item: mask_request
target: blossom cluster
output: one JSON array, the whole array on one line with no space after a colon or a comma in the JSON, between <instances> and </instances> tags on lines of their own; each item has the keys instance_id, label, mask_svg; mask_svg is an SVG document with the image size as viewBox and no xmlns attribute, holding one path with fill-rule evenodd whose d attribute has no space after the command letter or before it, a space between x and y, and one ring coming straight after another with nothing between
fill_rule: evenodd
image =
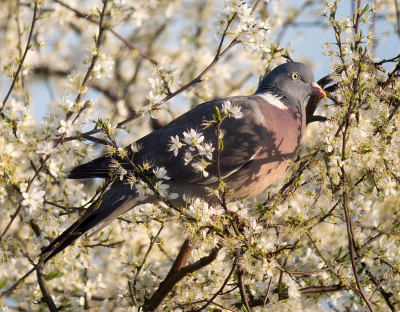
<instances>
[{"instance_id":1,"label":"blossom cluster","mask_svg":"<svg viewBox=\"0 0 400 312\"><path fill-rule=\"evenodd\" d=\"M181 83L178 72L178 67L176 67L172 64L160 64L155 66L151 75L148 79L150 84L151 88L147 95L147 104L141 105L138 109L138 113L141 114L145 121L147 121L151 118L157 119L158 117L157 111L158 107L163 101L163 97L171 92L171 90L179 87Z\"/></svg>"},{"instance_id":2,"label":"blossom cluster","mask_svg":"<svg viewBox=\"0 0 400 312\"><path fill-rule=\"evenodd\" d=\"M169 151L173 152L175 156L178 156L179 149L185 146L189 147L185 150L185 152L183 157L185 165L191 164L195 172L202 173L204 177L208 177L209 173L205 170L211 163L207 160L212 160L213 156L214 148L211 142L207 143L204 143L204 137L202 132L198 132L194 129L190 129L190 130L183 132L183 136L182 140L177 134L175 137L171 136L171 140L170 147ZM196 161L192 162L196 157ZM205 157L198 157L203 156Z\"/></svg>"},{"instance_id":3,"label":"blossom cluster","mask_svg":"<svg viewBox=\"0 0 400 312\"><path fill-rule=\"evenodd\" d=\"M137 183L133 184L138 194L138 200L140 201L145 200L149 196L154 195L154 190L157 195L167 201L172 200L178 198L179 195L168 190L170 187L165 181L170 179L165 168L161 167L156 167L158 168L153 169L154 178L151 183L145 182L143 180L132 178L132 182L136 180Z\"/></svg>"},{"instance_id":4,"label":"blossom cluster","mask_svg":"<svg viewBox=\"0 0 400 312\"><path fill-rule=\"evenodd\" d=\"M213 22L213 25L215 33L215 38L218 40L221 34L233 33L235 36L239 36L242 43L247 50L253 54L257 54L261 56L265 53L269 53L271 44L270 37L270 31L271 27L268 20L263 21L260 19L255 18L252 7L246 2L238 0L224 0L224 6L222 12L219 13L217 20ZM231 21L236 15L240 19L233 31L228 27Z\"/></svg>"},{"instance_id":5,"label":"blossom cluster","mask_svg":"<svg viewBox=\"0 0 400 312\"><path fill-rule=\"evenodd\" d=\"M210 175L206 168L213 163L212 162L214 155L215 148L211 142L205 143L203 133L190 128L189 130L183 132L183 138L181 138L177 135L170 137L169 151L174 153L174 156L178 156L179 151L183 146L187 147L183 155L184 165L188 165L190 162L195 173L201 173L206 178ZM216 116L213 120L204 119L203 124L205 128L213 126L221 127L220 125L224 119L232 117L236 119L242 118L243 114L240 107L234 103L233 104L229 101L224 101L221 106L222 110L219 114L221 114L221 120L218 121ZM217 140L222 140L225 133L222 129ZM214 137L209 139L215 139Z\"/></svg>"}]
</instances>

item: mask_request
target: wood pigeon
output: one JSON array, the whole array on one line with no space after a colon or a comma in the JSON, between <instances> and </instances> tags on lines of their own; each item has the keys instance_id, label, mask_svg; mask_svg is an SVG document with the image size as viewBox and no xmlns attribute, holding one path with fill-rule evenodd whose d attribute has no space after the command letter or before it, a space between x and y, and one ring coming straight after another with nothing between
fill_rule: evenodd
<instances>
[{"instance_id":1,"label":"wood pigeon","mask_svg":"<svg viewBox=\"0 0 400 312\"><path fill-rule=\"evenodd\" d=\"M326 97L324 90L314 81L313 73L306 65L296 62L291 62L276 67L262 80L255 94L247 96L236 96L207 102L197 106L174 120L164 127L154 131L136 142L142 148L134 154L132 163L142 166L145 161L151 163L156 167L165 167L171 180L166 181L172 192L179 194L178 198L170 201L176 205L184 205L183 194L200 197L215 205L219 203L218 198L209 196L209 188L217 188L219 175L232 191L226 195L225 201L229 202L246 199L259 194L278 179L285 172L289 160L294 157L299 147L306 126L305 99L311 95ZM138 189L117 178L103 196L100 206L96 209L88 209L86 214L51 243L42 253L45 262L68 246L83 234L96 226L96 233L121 215L139 204L156 201L156 196L149 196L146 200L138 201ZM97 178L109 178L110 166L113 162L112 158L105 156L74 168L68 177L72 179ZM195 142L196 140L208 143L208 152L196 157L209 163L204 172L196 171L193 165L187 164L190 151L178 142ZM215 161L217 152L215 148L217 143L216 127L212 126L204 128L205 120L212 120L212 115L216 113L216 106L220 111L231 112L232 117L225 119L220 126L224 146L219 157L219 172ZM116 159L128 172L134 169L122 159ZM154 177L154 172L150 169L146 174ZM172 143L176 144L175 150Z\"/></svg>"}]
</instances>

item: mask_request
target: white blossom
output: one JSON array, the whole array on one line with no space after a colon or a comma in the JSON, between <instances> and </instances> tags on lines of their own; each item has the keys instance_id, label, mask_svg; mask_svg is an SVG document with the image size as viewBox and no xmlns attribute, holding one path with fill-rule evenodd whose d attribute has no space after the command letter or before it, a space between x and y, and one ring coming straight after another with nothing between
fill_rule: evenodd
<instances>
[{"instance_id":1,"label":"white blossom","mask_svg":"<svg viewBox=\"0 0 400 312\"><path fill-rule=\"evenodd\" d=\"M209 159L211 160L213 156L213 154L212 154L215 149L216 148L212 147L212 143L203 143L205 144L198 145L197 148L199 152L199 155L203 155Z\"/></svg>"},{"instance_id":2,"label":"white blossom","mask_svg":"<svg viewBox=\"0 0 400 312\"><path fill-rule=\"evenodd\" d=\"M152 104L148 104L139 108L138 112L142 115L142 116L146 122L150 120L150 118L157 119L158 119L158 116L156 110L154 109Z\"/></svg>"},{"instance_id":3,"label":"white blossom","mask_svg":"<svg viewBox=\"0 0 400 312\"><path fill-rule=\"evenodd\" d=\"M138 153L143 147L141 144L137 144L135 141L134 143L132 143L130 147L132 152L134 153Z\"/></svg>"},{"instance_id":4,"label":"white blossom","mask_svg":"<svg viewBox=\"0 0 400 312\"><path fill-rule=\"evenodd\" d=\"M141 201L145 200L148 196L153 195L154 195L154 193L151 189L149 185L141 180L139 180L139 182L135 184L135 188L138 194L138 200Z\"/></svg>"},{"instance_id":5,"label":"white blossom","mask_svg":"<svg viewBox=\"0 0 400 312\"><path fill-rule=\"evenodd\" d=\"M186 165L190 163L193 159L194 157L192 153L188 150L187 151L186 150L183 158L184 162L184 165Z\"/></svg>"},{"instance_id":6,"label":"white blossom","mask_svg":"<svg viewBox=\"0 0 400 312\"><path fill-rule=\"evenodd\" d=\"M206 170L207 166L211 165L206 160L202 158L203 159L201 159L197 161L192 163L192 167L193 167L195 172L200 173L202 173L204 177L208 177L209 173Z\"/></svg>"},{"instance_id":7,"label":"white blossom","mask_svg":"<svg viewBox=\"0 0 400 312\"><path fill-rule=\"evenodd\" d=\"M192 151L194 150L194 146L195 147L202 143L204 139L204 137L202 133L197 131L193 129L191 129L187 132L183 132L184 137L183 140L183 141L191 147L188 148Z\"/></svg>"},{"instance_id":8,"label":"white blossom","mask_svg":"<svg viewBox=\"0 0 400 312\"><path fill-rule=\"evenodd\" d=\"M148 95L147 96L147 97L151 104L156 104L160 102L161 102L162 98L162 96L158 94L153 93L153 91L150 91Z\"/></svg>"},{"instance_id":9,"label":"white blossom","mask_svg":"<svg viewBox=\"0 0 400 312\"><path fill-rule=\"evenodd\" d=\"M106 54L101 54L103 55L100 55L96 64L93 69L93 74L97 79L106 78L111 78L111 71L113 67L114 63L114 61L110 55Z\"/></svg>"},{"instance_id":10,"label":"white blossom","mask_svg":"<svg viewBox=\"0 0 400 312\"><path fill-rule=\"evenodd\" d=\"M153 169L153 173L154 173L156 179L170 180L171 179L167 174L167 170L163 167L158 167L155 169Z\"/></svg>"},{"instance_id":11,"label":"white blossom","mask_svg":"<svg viewBox=\"0 0 400 312\"><path fill-rule=\"evenodd\" d=\"M41 154L49 155L53 153L57 152L57 150L58 149L54 148L54 143L52 142L40 142L37 147L36 153Z\"/></svg>"},{"instance_id":12,"label":"white blossom","mask_svg":"<svg viewBox=\"0 0 400 312\"><path fill-rule=\"evenodd\" d=\"M88 279L83 290L85 293L89 301L91 299L93 295L97 295L98 296L102 294L103 293L103 289L104 289L108 286L103 282L102 281L102 275L103 274L99 273L94 281L92 279Z\"/></svg>"},{"instance_id":13,"label":"white blossom","mask_svg":"<svg viewBox=\"0 0 400 312\"><path fill-rule=\"evenodd\" d=\"M39 237L35 236L32 236L32 240L35 245L35 250L40 251L41 248L43 247L47 247L50 243L50 242L47 238L47 236L48 234L44 232L41 232Z\"/></svg>"},{"instance_id":14,"label":"white blossom","mask_svg":"<svg viewBox=\"0 0 400 312\"><path fill-rule=\"evenodd\" d=\"M233 117L237 119L241 118L243 117L243 113L241 112L241 108L237 105L233 104L229 101L224 101L222 105L222 113L229 117Z\"/></svg>"},{"instance_id":15,"label":"white blossom","mask_svg":"<svg viewBox=\"0 0 400 312\"><path fill-rule=\"evenodd\" d=\"M23 199L21 203L22 206L26 206L26 210L29 215L31 215L36 212L37 208L41 207L43 203L44 199L45 191L38 185L33 185L28 191L22 192L22 195Z\"/></svg>"},{"instance_id":16,"label":"white blossom","mask_svg":"<svg viewBox=\"0 0 400 312\"><path fill-rule=\"evenodd\" d=\"M58 131L60 134L64 134L67 136L71 136L74 134L75 130L75 128L73 124L73 120L69 119L67 120L60 120L60 124L61 126L58 130Z\"/></svg>"},{"instance_id":17,"label":"white blossom","mask_svg":"<svg viewBox=\"0 0 400 312\"><path fill-rule=\"evenodd\" d=\"M174 152L174 156L177 156L180 148L182 147L182 142L181 144L180 139L178 135L174 136L176 137L170 136L171 142L169 145L170 147L169 151L173 151Z\"/></svg>"}]
</instances>

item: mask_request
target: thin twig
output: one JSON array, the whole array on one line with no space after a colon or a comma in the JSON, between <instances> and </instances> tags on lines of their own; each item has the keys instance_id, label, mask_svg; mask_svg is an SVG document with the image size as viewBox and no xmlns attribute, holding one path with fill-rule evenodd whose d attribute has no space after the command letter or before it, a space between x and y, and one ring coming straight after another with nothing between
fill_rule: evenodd
<instances>
[{"instance_id":1,"label":"thin twig","mask_svg":"<svg viewBox=\"0 0 400 312\"><path fill-rule=\"evenodd\" d=\"M0 113L4 108L6 103L13 90L17 80L20 72L23 66L23 64L27 55L27 54L31 47L31 42L33 34L34 26L35 26L38 7L37 3L35 1L33 15L30 32L29 33L27 44L23 55L21 60L19 61L19 65L15 74L14 75L12 83L7 94L2 103L3 105L4 106L0 107Z\"/></svg>"},{"instance_id":2,"label":"thin twig","mask_svg":"<svg viewBox=\"0 0 400 312\"><path fill-rule=\"evenodd\" d=\"M240 292L242 303L245 307L248 312L250 312L251 311L248 298L245 287L244 282L244 273L242 268L238 268L237 270L238 280L238 284Z\"/></svg>"},{"instance_id":3,"label":"thin twig","mask_svg":"<svg viewBox=\"0 0 400 312\"><path fill-rule=\"evenodd\" d=\"M200 312L205 310L209 305L213 303L213 301L218 295L222 294L223 290L229 281L235 269L236 265L236 263L233 263L232 267L227 277L226 277L224 282L218 291L209 299L207 301L203 306L198 309L191 311L194 312Z\"/></svg>"},{"instance_id":4,"label":"thin twig","mask_svg":"<svg viewBox=\"0 0 400 312\"><path fill-rule=\"evenodd\" d=\"M134 287L136 284L136 282L141 270L145 264L148 257L157 239L161 232L164 228L164 226L162 225L156 235L151 241L149 246L143 259L141 264L139 266L136 271L134 282Z\"/></svg>"},{"instance_id":5,"label":"thin twig","mask_svg":"<svg viewBox=\"0 0 400 312\"><path fill-rule=\"evenodd\" d=\"M135 306L136 307L140 306L139 305L139 304L136 298L134 287L133 283L130 281L128 281L128 287L130 295Z\"/></svg>"}]
</instances>

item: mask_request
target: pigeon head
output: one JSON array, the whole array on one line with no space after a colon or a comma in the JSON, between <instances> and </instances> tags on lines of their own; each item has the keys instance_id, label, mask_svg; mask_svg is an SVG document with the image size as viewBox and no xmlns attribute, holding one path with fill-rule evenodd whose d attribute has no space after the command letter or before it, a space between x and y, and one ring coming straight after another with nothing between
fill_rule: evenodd
<instances>
[{"instance_id":1,"label":"pigeon head","mask_svg":"<svg viewBox=\"0 0 400 312\"><path fill-rule=\"evenodd\" d=\"M326 95L324 91L314 80L314 76L311 70L304 64L297 62L289 62L281 65L272 70L262 81L258 89L255 94L263 97L267 96L271 98L271 96L281 102L286 106L296 106L300 103L303 107L305 98L311 95L316 95L325 99Z\"/></svg>"}]
</instances>

